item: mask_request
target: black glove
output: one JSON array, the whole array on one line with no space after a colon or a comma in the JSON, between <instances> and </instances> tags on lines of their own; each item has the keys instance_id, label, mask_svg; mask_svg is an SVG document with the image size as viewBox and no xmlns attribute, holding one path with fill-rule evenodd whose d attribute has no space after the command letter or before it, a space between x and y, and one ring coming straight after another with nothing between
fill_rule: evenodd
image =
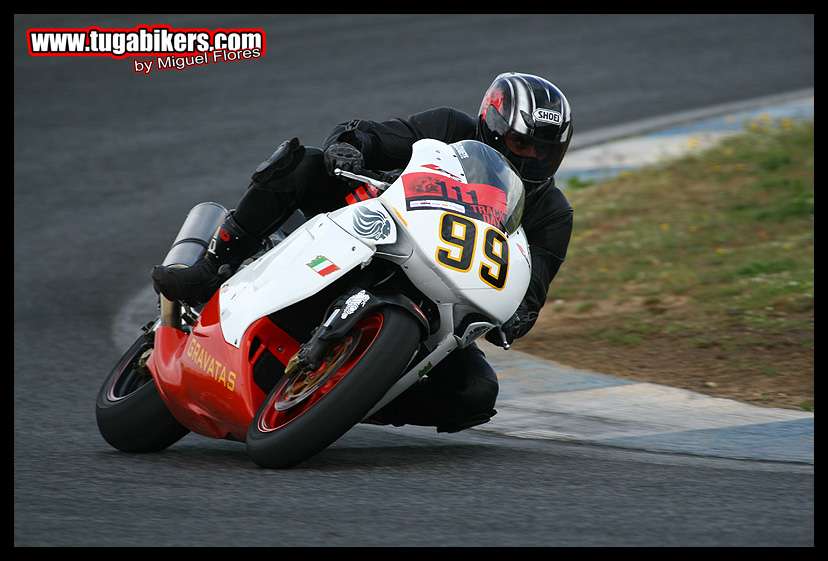
<instances>
[{"instance_id":1,"label":"black glove","mask_svg":"<svg viewBox=\"0 0 828 561\"><path fill-rule=\"evenodd\" d=\"M364 168L364 159L362 153L357 148L350 144L342 142L338 142L329 146L324 153L324 162L327 171L330 175L334 175L334 170L338 168L347 171L356 173Z\"/></svg>"},{"instance_id":2,"label":"black glove","mask_svg":"<svg viewBox=\"0 0 828 561\"><path fill-rule=\"evenodd\" d=\"M502 324L501 329L505 335L508 344L511 345L515 339L519 338L526 334L533 325L534 321L537 317L537 313L530 312L520 307L507 321ZM503 343L497 328L492 328L486 334L486 339L491 343L497 346L502 346Z\"/></svg>"}]
</instances>

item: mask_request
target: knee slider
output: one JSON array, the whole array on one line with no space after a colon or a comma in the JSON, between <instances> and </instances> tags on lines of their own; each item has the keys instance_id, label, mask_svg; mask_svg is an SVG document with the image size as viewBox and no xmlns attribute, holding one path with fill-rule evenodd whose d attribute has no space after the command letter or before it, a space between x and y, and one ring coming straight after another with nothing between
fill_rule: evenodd
<instances>
[{"instance_id":1,"label":"knee slider","mask_svg":"<svg viewBox=\"0 0 828 561\"><path fill-rule=\"evenodd\" d=\"M494 407L499 390L499 384L495 381L487 379L477 378L475 382L464 390L460 397L461 407L470 413L488 411Z\"/></svg>"},{"instance_id":2,"label":"knee slider","mask_svg":"<svg viewBox=\"0 0 828 561\"><path fill-rule=\"evenodd\" d=\"M282 143L269 158L262 162L255 170L251 178L254 184L265 184L275 179L284 177L293 171L301 162L304 156L305 151L305 147L301 145L298 138L295 137L290 140Z\"/></svg>"},{"instance_id":3,"label":"knee slider","mask_svg":"<svg viewBox=\"0 0 828 561\"><path fill-rule=\"evenodd\" d=\"M499 391L499 386L498 382L487 379L485 383L481 384L481 403L485 401L489 409L493 408L496 402Z\"/></svg>"}]
</instances>

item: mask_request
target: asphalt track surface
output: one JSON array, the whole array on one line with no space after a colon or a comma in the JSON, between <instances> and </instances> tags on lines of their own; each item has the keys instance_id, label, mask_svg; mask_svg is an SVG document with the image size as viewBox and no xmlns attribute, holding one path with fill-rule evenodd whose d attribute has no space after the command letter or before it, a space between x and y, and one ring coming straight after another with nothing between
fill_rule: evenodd
<instances>
[{"instance_id":1,"label":"asphalt track surface","mask_svg":"<svg viewBox=\"0 0 828 561\"><path fill-rule=\"evenodd\" d=\"M668 456L581 445L488 436L473 431L439 436L430 429L359 426L330 448L292 471L259 470L246 456L243 445L191 435L161 454L132 456L113 451L98 434L94 415L95 394L105 375L124 350L112 347L111 325L124 300L146 286L151 265L160 262L188 209L197 201L214 200L232 207L246 186L251 170L284 139L297 134L306 144L318 144L334 123L353 118L381 119L444 104L475 113L482 92L499 71L518 70L548 76L568 94L575 115L576 133L659 115L814 86L814 16L788 15L540 16L294 16L134 17L34 16L14 17L14 544L19 545L452 545L464 546L647 545L814 545L814 482L813 467ZM131 26L142 22L189 27L264 27L268 33L268 56L257 61L141 76L132 73L129 60L27 57L24 36L27 27Z\"/></svg>"}]
</instances>

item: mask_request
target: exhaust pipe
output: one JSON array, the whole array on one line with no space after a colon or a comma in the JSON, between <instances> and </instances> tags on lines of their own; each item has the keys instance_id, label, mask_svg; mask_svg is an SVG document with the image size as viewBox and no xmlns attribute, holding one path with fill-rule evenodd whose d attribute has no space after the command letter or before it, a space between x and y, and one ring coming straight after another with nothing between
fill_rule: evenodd
<instances>
[{"instance_id":1,"label":"exhaust pipe","mask_svg":"<svg viewBox=\"0 0 828 561\"><path fill-rule=\"evenodd\" d=\"M189 212L162 264L165 266L187 268L198 262L207 250L210 242L218 229L226 219L228 212L226 208L216 202L203 202L193 207ZM160 298L160 325L181 329L181 303L169 300L162 294Z\"/></svg>"}]
</instances>

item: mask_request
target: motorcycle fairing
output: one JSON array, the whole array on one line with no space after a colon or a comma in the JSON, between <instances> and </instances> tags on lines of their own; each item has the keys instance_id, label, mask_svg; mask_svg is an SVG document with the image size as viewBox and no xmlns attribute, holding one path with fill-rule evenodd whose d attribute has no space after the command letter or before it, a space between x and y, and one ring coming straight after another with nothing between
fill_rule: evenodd
<instances>
[{"instance_id":1,"label":"motorcycle fairing","mask_svg":"<svg viewBox=\"0 0 828 561\"><path fill-rule=\"evenodd\" d=\"M197 323L191 333L167 326L159 326L155 333L154 350L147 364L152 374L161 397L175 418L182 424L197 433L214 438L231 438L244 442L248 426L265 397L265 391L255 382L254 369L267 351L282 365L282 370L271 372L274 377L280 376L289 360L298 351L299 343L282 330L267 317L262 317L249 326L239 348L226 343L220 333L218 293L204 307Z\"/></svg>"},{"instance_id":2,"label":"motorcycle fairing","mask_svg":"<svg viewBox=\"0 0 828 561\"><path fill-rule=\"evenodd\" d=\"M445 209L406 210L402 181L398 180L378 199L357 204L330 214L317 216L292 233L287 239L229 279L205 306L192 333L161 325L156 331L155 348L148 362L160 393L173 415L189 429L207 436L244 440L247 429L265 395L254 379L254 366L267 350L284 366L298 350L300 344L274 324L268 315L314 295L358 266L367 264L376 255L398 262L415 284L440 307L441 329L431 337L436 344L422 364L415 365L388 393L382 403L401 392L458 345L464 345L482 332L478 324L461 337L454 334L453 310L457 306L480 310L501 322L513 313L528 286L529 262L527 253L512 247L512 243L526 243L521 229L507 237L513 259L507 284L501 292L482 284L475 273L467 276L443 269L434 262L434 246L440 243L437 226ZM462 176L462 168L452 163L451 147L438 141L422 140L414 145L414 156L407 169ZM491 226L482 221L477 221L480 232ZM479 264L480 247L473 267Z\"/></svg>"},{"instance_id":3,"label":"motorcycle fairing","mask_svg":"<svg viewBox=\"0 0 828 561\"><path fill-rule=\"evenodd\" d=\"M319 215L303 225L278 245L248 266L242 269L221 286L219 293L220 323L224 340L237 348L247 328L257 320L315 294L357 266L368 262L374 254L375 249L363 241L351 235L327 215Z\"/></svg>"},{"instance_id":4,"label":"motorcycle fairing","mask_svg":"<svg viewBox=\"0 0 828 561\"><path fill-rule=\"evenodd\" d=\"M527 290L531 276L531 262L528 257L529 247L522 227L510 234L497 230L506 238L510 254L507 280L503 289L495 289L483 281L479 272L483 264L491 265L484 257L485 232L495 227L482 220L466 215L463 206L440 200L431 201L432 206L421 206L411 209L404 183L405 175L429 173L441 176L455 183L466 182L463 168L454 149L449 145L435 139L422 139L413 145L411 159L399 179L379 197L388 208L393 209L401 233L415 249L403 268L415 285L437 302L469 303L502 323L514 313ZM439 248L457 252L454 247L440 239L438 228L444 214L456 214L474 222L477 232L473 252L473 258L468 271L453 270L442 265L434 258Z\"/></svg>"}]
</instances>

